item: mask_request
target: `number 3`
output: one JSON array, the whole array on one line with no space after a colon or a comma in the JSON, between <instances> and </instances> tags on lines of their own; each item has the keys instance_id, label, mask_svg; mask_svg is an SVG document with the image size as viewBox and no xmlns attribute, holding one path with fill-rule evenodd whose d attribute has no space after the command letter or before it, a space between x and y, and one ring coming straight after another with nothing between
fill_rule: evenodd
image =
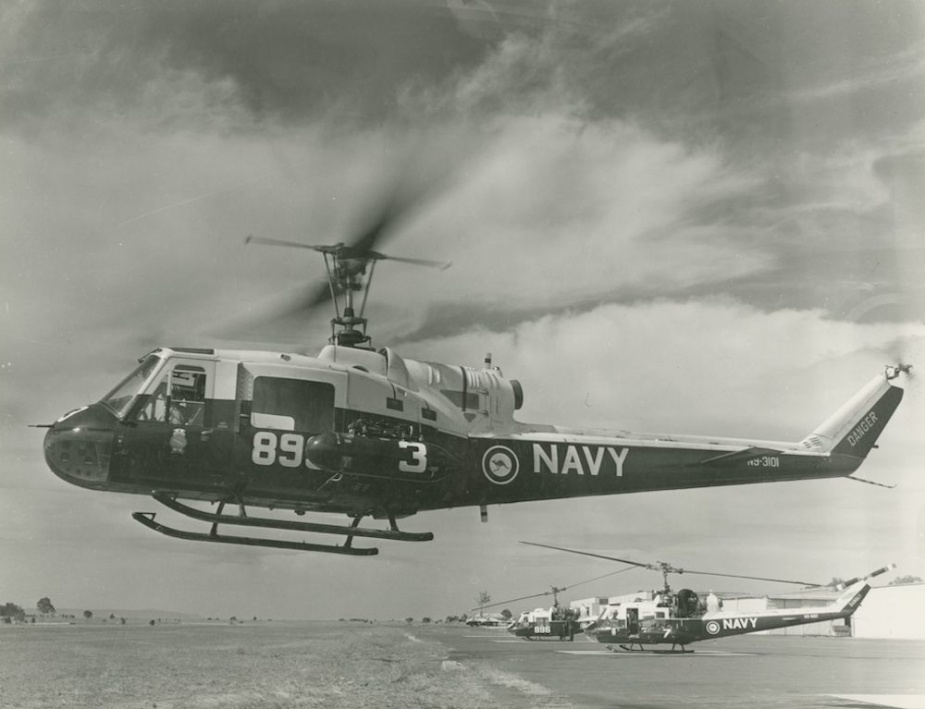
<instances>
[{"instance_id":1,"label":"number 3","mask_svg":"<svg viewBox=\"0 0 925 709\"><path fill-rule=\"evenodd\" d=\"M416 473L422 473L426 471L427 463L427 450L425 445L421 443L402 440L398 442L400 449L412 449L412 461L399 461L399 470L403 472Z\"/></svg>"}]
</instances>

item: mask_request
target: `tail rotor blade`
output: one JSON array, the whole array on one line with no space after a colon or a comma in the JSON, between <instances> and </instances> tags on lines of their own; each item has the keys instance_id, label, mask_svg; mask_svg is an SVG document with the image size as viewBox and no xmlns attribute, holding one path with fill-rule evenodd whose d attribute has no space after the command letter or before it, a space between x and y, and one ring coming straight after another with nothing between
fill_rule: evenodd
<instances>
[{"instance_id":1,"label":"tail rotor blade","mask_svg":"<svg viewBox=\"0 0 925 709\"><path fill-rule=\"evenodd\" d=\"M856 577L840 583L835 587L839 590L846 588L860 581L866 581L870 579L881 575L897 567L895 563L891 563L874 571L863 577Z\"/></svg>"}]
</instances>

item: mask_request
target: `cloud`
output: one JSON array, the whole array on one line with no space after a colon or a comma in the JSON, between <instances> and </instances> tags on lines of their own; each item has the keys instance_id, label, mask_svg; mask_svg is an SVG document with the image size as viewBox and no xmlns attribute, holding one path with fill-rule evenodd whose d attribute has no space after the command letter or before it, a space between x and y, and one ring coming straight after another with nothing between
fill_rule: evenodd
<instances>
[{"instance_id":1,"label":"cloud","mask_svg":"<svg viewBox=\"0 0 925 709\"><path fill-rule=\"evenodd\" d=\"M731 170L710 150L690 151L678 144L663 141L639 128L618 121L589 123L550 114L501 120L480 153L465 165L467 178L406 226L394 249L409 248L452 260L455 268L438 275L421 275L443 301L457 302L462 298L490 304L495 308L550 307L614 293L639 291L647 296L762 270L769 263L761 252L743 252L736 242L749 227L718 223L712 213L715 203L745 194L755 187L751 176ZM386 300L398 301L401 282L376 286Z\"/></svg>"},{"instance_id":2,"label":"cloud","mask_svg":"<svg viewBox=\"0 0 925 709\"><path fill-rule=\"evenodd\" d=\"M615 429L794 440L800 440L891 360L896 348L911 356L924 350L925 325L864 325L828 320L821 312L785 310L767 314L735 301L714 300L660 301L631 305L609 305L578 314L550 316L516 326L509 332L471 332L405 346L408 355L438 361L462 361L474 366L488 349L507 375L523 382L526 407L519 414L520 420Z\"/></svg>"},{"instance_id":3,"label":"cloud","mask_svg":"<svg viewBox=\"0 0 925 709\"><path fill-rule=\"evenodd\" d=\"M827 83L804 87L791 93L788 98L793 101L819 101L867 92L876 92L884 88L912 82L920 82L925 74L925 45L920 38L912 38L909 45L881 56L867 59L860 65L854 63L847 72L843 65L836 69L838 77Z\"/></svg>"},{"instance_id":4,"label":"cloud","mask_svg":"<svg viewBox=\"0 0 925 709\"><path fill-rule=\"evenodd\" d=\"M322 2L280 2L257 8L247 2L200 0L192 3L167 1L154 6L143 3L77 2L65 6L52 2L7 4L4 13L4 50L0 56L0 73L6 80L6 109L0 116L0 124L33 133L42 127L131 120L152 129L171 130L190 128L221 130L250 129L267 121L292 125L333 115L357 124L378 123L377 111L391 112L397 88L410 80L431 83L479 59L483 44L455 30L449 10L433 3L403 0L385 6L354 0L334 5Z\"/></svg>"}]
</instances>

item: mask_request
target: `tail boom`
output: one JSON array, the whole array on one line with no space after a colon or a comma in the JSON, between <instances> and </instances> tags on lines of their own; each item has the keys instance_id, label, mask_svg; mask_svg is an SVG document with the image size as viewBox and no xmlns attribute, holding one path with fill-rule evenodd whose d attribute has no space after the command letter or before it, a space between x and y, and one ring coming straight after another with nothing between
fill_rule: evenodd
<instances>
[{"instance_id":1,"label":"tail boom","mask_svg":"<svg viewBox=\"0 0 925 709\"><path fill-rule=\"evenodd\" d=\"M825 606L799 609L784 609L751 614L742 613L728 614L721 611L716 613L714 618L709 613L703 617L704 638L715 638L776 629L847 618L854 614L871 589L867 581L863 580L857 582L831 603Z\"/></svg>"}]
</instances>

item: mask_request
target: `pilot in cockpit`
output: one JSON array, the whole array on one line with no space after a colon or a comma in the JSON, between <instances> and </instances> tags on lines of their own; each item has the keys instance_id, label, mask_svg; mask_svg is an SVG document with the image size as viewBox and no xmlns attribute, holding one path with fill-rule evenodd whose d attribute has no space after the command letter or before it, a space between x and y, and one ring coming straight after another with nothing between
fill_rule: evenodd
<instances>
[{"instance_id":1,"label":"pilot in cockpit","mask_svg":"<svg viewBox=\"0 0 925 709\"><path fill-rule=\"evenodd\" d=\"M170 378L169 397L168 395L168 381L162 381L138 415L138 421L149 421L164 422L174 426L193 426L202 425L203 418L205 381L204 374L197 372L175 371Z\"/></svg>"},{"instance_id":2,"label":"pilot in cockpit","mask_svg":"<svg viewBox=\"0 0 925 709\"><path fill-rule=\"evenodd\" d=\"M204 402L204 375L196 372L175 372L171 382L171 393L168 420L172 425L181 426L193 426L202 425ZM183 378L175 376L179 374Z\"/></svg>"}]
</instances>

